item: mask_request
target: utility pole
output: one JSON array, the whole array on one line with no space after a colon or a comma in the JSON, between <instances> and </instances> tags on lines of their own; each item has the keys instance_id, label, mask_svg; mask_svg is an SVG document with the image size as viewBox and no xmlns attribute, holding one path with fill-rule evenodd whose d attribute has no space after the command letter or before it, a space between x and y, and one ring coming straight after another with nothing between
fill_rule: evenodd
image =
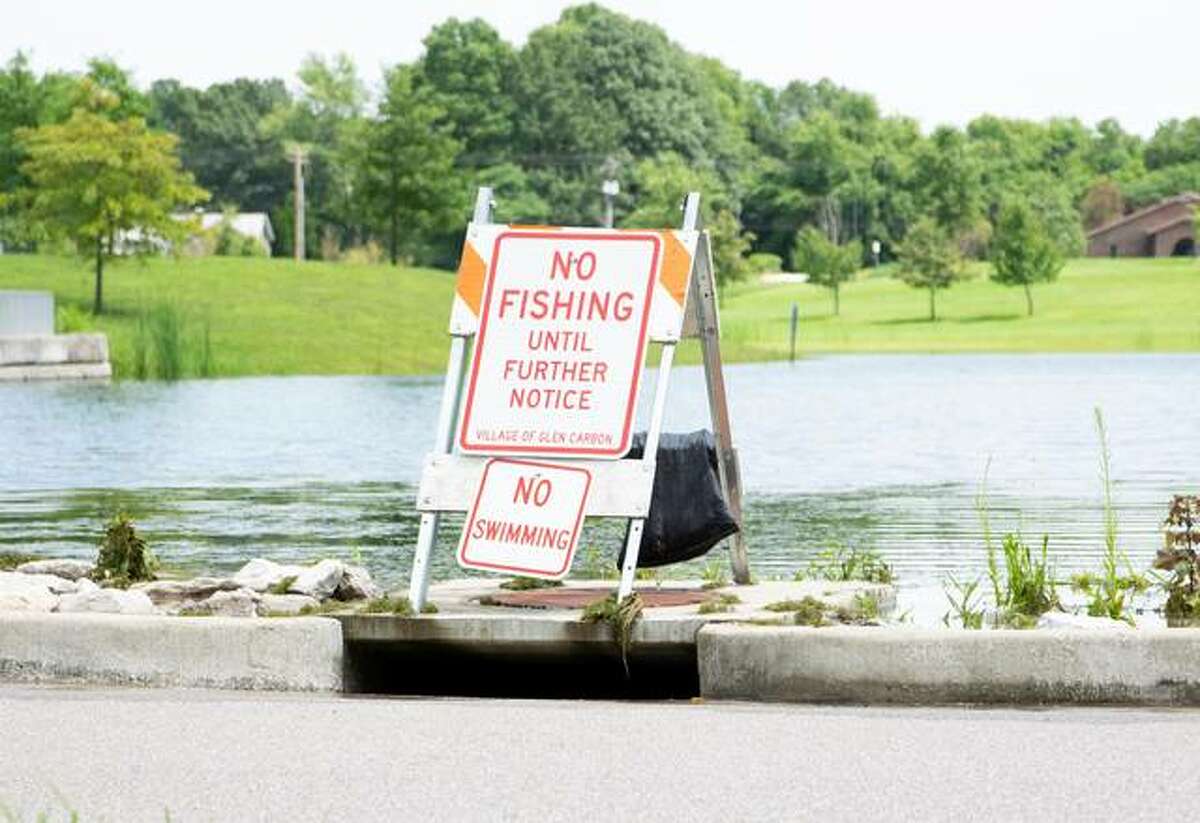
<instances>
[{"instance_id":1,"label":"utility pole","mask_svg":"<svg viewBox=\"0 0 1200 823\"><path fill-rule=\"evenodd\" d=\"M605 200L605 228L611 229L614 225L614 201L615 197L620 191L619 181L615 179L607 179L603 181L601 189Z\"/></svg>"},{"instance_id":2,"label":"utility pole","mask_svg":"<svg viewBox=\"0 0 1200 823\"><path fill-rule=\"evenodd\" d=\"M305 260L305 203L303 165L306 158L306 151L298 144L293 144L288 151L293 162L294 188L294 258L297 263Z\"/></svg>"}]
</instances>

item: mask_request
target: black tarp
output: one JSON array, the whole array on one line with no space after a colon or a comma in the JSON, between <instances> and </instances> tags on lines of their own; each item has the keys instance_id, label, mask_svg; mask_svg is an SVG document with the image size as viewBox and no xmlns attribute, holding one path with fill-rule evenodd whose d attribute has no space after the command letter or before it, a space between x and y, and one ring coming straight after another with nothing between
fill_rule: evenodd
<instances>
[{"instance_id":1,"label":"black tarp","mask_svg":"<svg viewBox=\"0 0 1200 823\"><path fill-rule=\"evenodd\" d=\"M685 561L703 555L725 538L737 532L740 526L732 517L721 491L714 438L710 431L700 430L689 433L663 433L660 438L650 509L643 530L638 558L638 568L662 566ZM646 434L641 432L634 435L632 446L625 458L639 459L644 455ZM624 547L616 564L620 568L624 560Z\"/></svg>"}]
</instances>

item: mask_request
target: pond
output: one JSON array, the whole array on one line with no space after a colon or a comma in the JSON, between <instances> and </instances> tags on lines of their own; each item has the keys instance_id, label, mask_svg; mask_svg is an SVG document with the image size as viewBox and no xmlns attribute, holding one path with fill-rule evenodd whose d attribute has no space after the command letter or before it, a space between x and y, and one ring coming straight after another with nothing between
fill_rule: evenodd
<instances>
[{"instance_id":1,"label":"pond","mask_svg":"<svg viewBox=\"0 0 1200 823\"><path fill-rule=\"evenodd\" d=\"M1101 407L1109 430L1121 545L1135 568L1146 568L1161 542L1160 526L1171 494L1200 491L1200 355L876 355L815 357L796 362L731 366L727 376L747 495L746 527L755 576L792 575L818 551L834 545L869 547L881 552L906 584L938 584L948 571L968 576L982 572L985 555L974 503L987 466L989 505L995 531L1018 530L1038 546L1044 533L1060 574L1097 566L1103 542L1102 491L1093 407ZM103 515L120 508L133 514L166 564L195 570L230 571L254 555L293 560L332 556L360 559L391 584L405 580L417 527L412 501L423 455L430 445L440 390L439 378L298 377L148 383L7 385L0 387L0 550L84 556L93 552ZM687 431L707 423L701 370L682 367L673 372L667 430ZM613 562L622 529L611 523L590 525L582 539L592 558ZM452 556L457 524L450 523L435 556L435 577L457 574Z\"/></svg>"}]
</instances>

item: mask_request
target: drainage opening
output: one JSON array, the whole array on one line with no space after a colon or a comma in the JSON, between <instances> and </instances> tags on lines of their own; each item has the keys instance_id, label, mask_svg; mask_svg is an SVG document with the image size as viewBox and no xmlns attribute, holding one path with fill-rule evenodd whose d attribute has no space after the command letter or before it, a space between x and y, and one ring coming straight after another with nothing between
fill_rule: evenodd
<instances>
[{"instance_id":1,"label":"drainage opening","mask_svg":"<svg viewBox=\"0 0 1200 823\"><path fill-rule=\"evenodd\" d=\"M499 647L484 651L442 643L379 641L351 641L346 644L347 692L366 694L567 699L620 699L643 700L686 699L700 695L695 646L655 647L653 651L631 649L628 675L616 648L595 649L591 643L567 649L557 646L551 649Z\"/></svg>"}]
</instances>

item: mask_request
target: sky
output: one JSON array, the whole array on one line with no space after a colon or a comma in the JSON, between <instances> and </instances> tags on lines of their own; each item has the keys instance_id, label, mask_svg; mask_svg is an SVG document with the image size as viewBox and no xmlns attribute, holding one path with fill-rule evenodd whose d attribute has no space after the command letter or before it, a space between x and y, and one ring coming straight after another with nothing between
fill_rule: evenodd
<instances>
[{"instance_id":1,"label":"sky","mask_svg":"<svg viewBox=\"0 0 1200 823\"><path fill-rule=\"evenodd\" d=\"M1195 0L887 0L878 3L847 0L737 0L731 3L700 0L609 0L603 5L658 24L686 49L718 58L745 76L778 87L793 79L814 81L823 77L875 96L885 114L913 115L927 128L946 123L960 125L982 113L1038 119L1071 114L1090 124L1111 115L1131 130L1148 136L1162 119L1200 115L1200 63L1195 58L1200 32L1200 3ZM145 0L52 0L17 2L6 3L0 28L0 56L29 50L37 68L79 69L90 55L104 54L133 70L139 84L170 76L195 86L242 76L293 78L306 53L349 52L368 81L377 84L383 66L416 59L428 29L448 17L483 17L511 42L520 45L534 28L553 22L569 3L558 0L402 0L386 3L357 0L272 2Z\"/></svg>"}]
</instances>

